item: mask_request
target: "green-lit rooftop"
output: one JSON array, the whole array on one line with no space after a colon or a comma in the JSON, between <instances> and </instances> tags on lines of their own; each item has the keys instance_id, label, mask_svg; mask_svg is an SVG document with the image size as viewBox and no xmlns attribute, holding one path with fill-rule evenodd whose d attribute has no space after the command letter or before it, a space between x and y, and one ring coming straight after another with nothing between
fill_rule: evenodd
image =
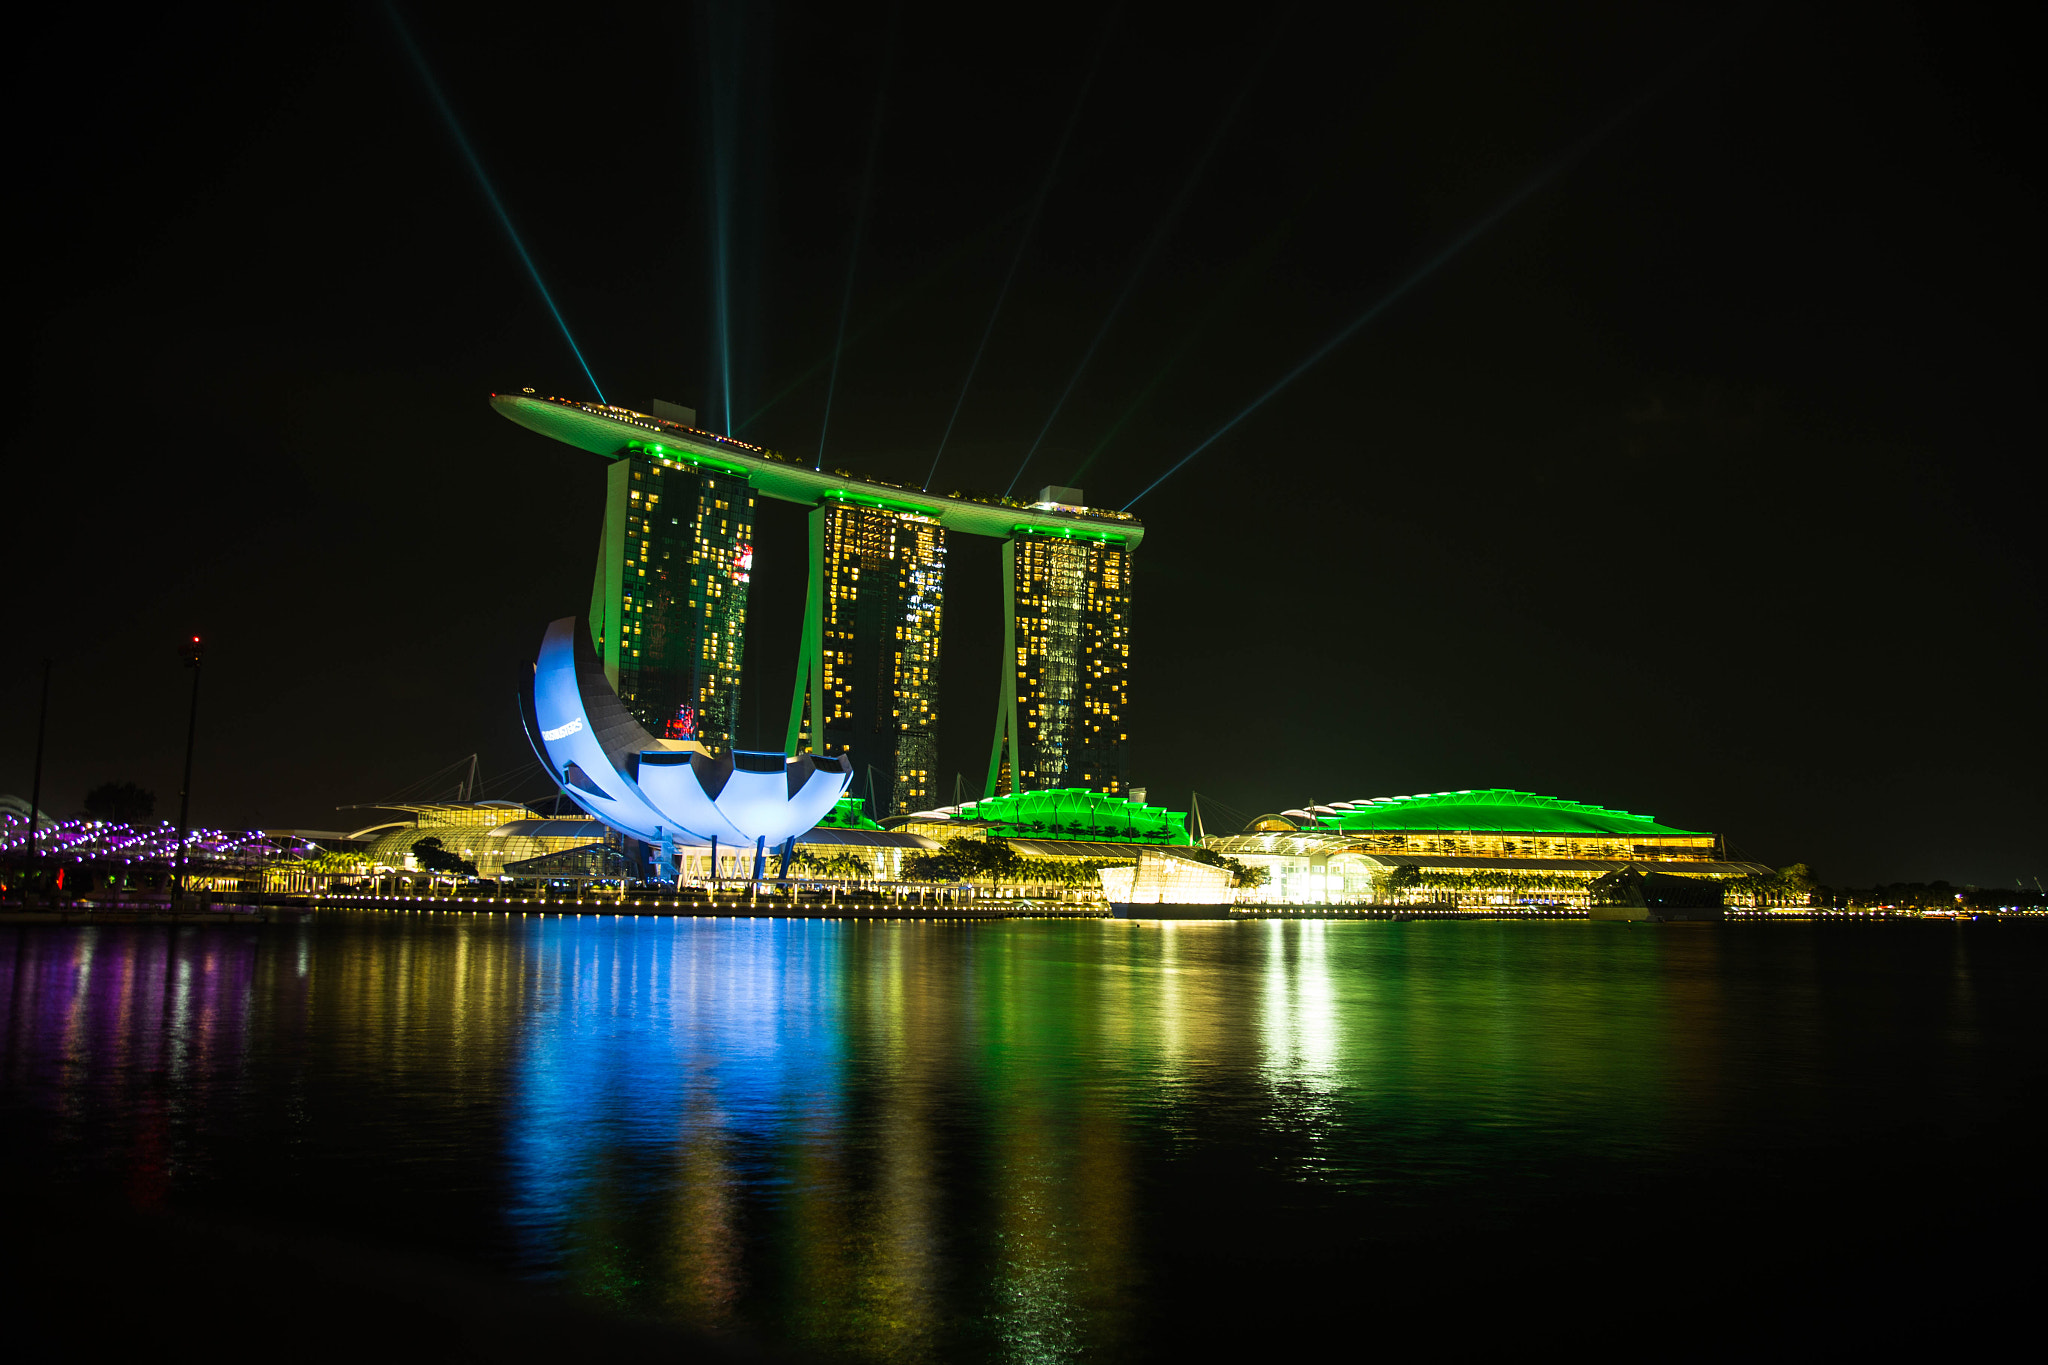
<instances>
[{"instance_id":1,"label":"green-lit rooftop","mask_svg":"<svg viewBox=\"0 0 2048 1365\"><path fill-rule=\"evenodd\" d=\"M1281 812L1290 823L1343 831L1397 831L1629 836L1645 838L1709 838L1705 833L1668 827L1649 817L1558 798L1507 789L1485 789L1378 798L1316 806L1312 811Z\"/></svg>"},{"instance_id":2,"label":"green-lit rooftop","mask_svg":"<svg viewBox=\"0 0 2048 1365\"><path fill-rule=\"evenodd\" d=\"M829 813L819 821L818 828L846 830L880 831L882 827L867 817L863 810L863 798L849 795L840 798Z\"/></svg>"},{"instance_id":3,"label":"green-lit rooftop","mask_svg":"<svg viewBox=\"0 0 2048 1365\"><path fill-rule=\"evenodd\" d=\"M1143 524L1127 513L1107 511L1070 512L1020 504L941 496L832 471L819 471L784 459L761 447L616 406L523 393L490 395L493 407L512 422L577 448L614 459L636 450L683 464L707 466L745 477L762 495L811 507L831 500L859 503L930 516L950 530L1005 539L1018 530L1119 542L1134 550L1144 538Z\"/></svg>"},{"instance_id":4,"label":"green-lit rooftop","mask_svg":"<svg viewBox=\"0 0 2048 1365\"><path fill-rule=\"evenodd\" d=\"M962 805L921 812L892 820L890 824L952 822L981 827L998 836L1188 845L1193 842L1185 826L1187 814L1081 788L1059 788L989 797Z\"/></svg>"}]
</instances>

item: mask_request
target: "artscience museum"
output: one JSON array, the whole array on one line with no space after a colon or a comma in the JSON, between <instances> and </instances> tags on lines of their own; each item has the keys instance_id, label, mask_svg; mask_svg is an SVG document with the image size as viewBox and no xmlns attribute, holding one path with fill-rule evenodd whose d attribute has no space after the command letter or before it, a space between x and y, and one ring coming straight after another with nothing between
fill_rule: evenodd
<instances>
[{"instance_id":1,"label":"artscience museum","mask_svg":"<svg viewBox=\"0 0 2048 1365\"><path fill-rule=\"evenodd\" d=\"M658 875L675 876L679 850L751 849L758 879L772 850L787 862L796 838L822 823L848 790L853 768L847 757L734 751L713 757L699 741L656 738L620 702L577 619L564 617L548 626L535 666L525 721L535 751L564 793L594 819L658 851Z\"/></svg>"}]
</instances>

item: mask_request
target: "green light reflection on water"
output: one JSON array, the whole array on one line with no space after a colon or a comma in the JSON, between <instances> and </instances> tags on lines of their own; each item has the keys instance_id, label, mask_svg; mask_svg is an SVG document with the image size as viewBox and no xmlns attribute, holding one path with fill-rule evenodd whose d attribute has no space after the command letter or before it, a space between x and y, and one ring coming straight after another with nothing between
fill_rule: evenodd
<instances>
[{"instance_id":1,"label":"green light reflection on water","mask_svg":"<svg viewBox=\"0 0 2048 1365\"><path fill-rule=\"evenodd\" d=\"M139 1204L179 1198L277 1208L369 1243L440 1246L622 1310L875 1360L1048 1360L1125 1354L1202 1295L1183 1272L1303 1255L1338 1261L1379 1238L1568 1220L1614 1180L1782 1140L1841 1141L1915 1108L1981 1109L2031 1053L1996 1034L2016 988L1958 938L1919 951L1913 930L1837 934L1556 924L1010 922L987 924L363 916L261 937L92 930L19 937L10 945L5 1085L15 1132L51 1170L121 1187Z\"/></svg>"}]
</instances>

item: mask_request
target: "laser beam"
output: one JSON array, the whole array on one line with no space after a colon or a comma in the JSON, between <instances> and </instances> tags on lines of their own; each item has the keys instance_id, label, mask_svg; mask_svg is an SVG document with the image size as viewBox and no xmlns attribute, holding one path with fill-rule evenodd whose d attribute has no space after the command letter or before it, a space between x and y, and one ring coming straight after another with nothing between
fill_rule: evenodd
<instances>
[{"instance_id":1,"label":"laser beam","mask_svg":"<svg viewBox=\"0 0 2048 1365\"><path fill-rule=\"evenodd\" d=\"M593 390L601 402L608 402L497 192L426 60L403 21L395 5L387 2L386 12L416 70L429 92L474 175Z\"/></svg>"},{"instance_id":2,"label":"laser beam","mask_svg":"<svg viewBox=\"0 0 2048 1365\"><path fill-rule=\"evenodd\" d=\"M1016 220L1025 210L1020 204L1014 211L1001 217L962 244L917 280L900 291L881 308L867 315L862 327L854 330L846 337L846 346L851 347L892 319L960 264L989 245L997 234ZM770 410L827 369L832 362L833 353L828 351L787 382L737 425L736 431L743 433Z\"/></svg>"},{"instance_id":3,"label":"laser beam","mask_svg":"<svg viewBox=\"0 0 2048 1365\"><path fill-rule=\"evenodd\" d=\"M1277 46L1286 21L1284 15L1266 49L1221 117L1210 139L1145 246L1119 295L1115 298L1004 492L1008 497L1022 476L1095 354L1138 284L1156 251L1175 222L1202 177L1206 167Z\"/></svg>"},{"instance_id":4,"label":"laser beam","mask_svg":"<svg viewBox=\"0 0 2048 1365\"><path fill-rule=\"evenodd\" d=\"M1100 438L1083 461L1064 482L1069 486L1080 487L1082 476L1144 406L1147 401L1244 292L1269 267L1292 232L1298 212L1281 219L1261 244L1243 258L1222 286L1190 324L1180 329L1178 342L1144 386ZM1302 202L1313 202L1313 194Z\"/></svg>"},{"instance_id":5,"label":"laser beam","mask_svg":"<svg viewBox=\"0 0 2048 1365\"><path fill-rule=\"evenodd\" d=\"M733 182L737 140L739 65L743 57L742 40L736 28L745 21L735 6L712 3L700 7L709 60L709 78L703 85L710 106L706 126L710 144L707 160L711 221L713 326L717 345L723 434L733 435L730 272L730 239L735 189Z\"/></svg>"},{"instance_id":6,"label":"laser beam","mask_svg":"<svg viewBox=\"0 0 2048 1365\"><path fill-rule=\"evenodd\" d=\"M1128 510L1389 308L1576 161L1649 99L1648 93L1557 158L1372 304L1125 504L1123 510Z\"/></svg>"},{"instance_id":7,"label":"laser beam","mask_svg":"<svg viewBox=\"0 0 2048 1365\"><path fill-rule=\"evenodd\" d=\"M729 268L727 248L727 206L724 191L728 178L716 167L713 172L715 185L713 197L714 235L714 324L717 334L720 368L722 422L725 435L730 436L732 398L729 287ZM715 167L721 159L714 153Z\"/></svg>"},{"instance_id":8,"label":"laser beam","mask_svg":"<svg viewBox=\"0 0 2048 1365\"><path fill-rule=\"evenodd\" d=\"M860 243L869 209L874 171L882 128L889 78L893 64L897 18L901 7L892 5L889 31L865 161L861 194L857 211L847 273L820 431L816 469L821 470L827 434L857 267Z\"/></svg>"},{"instance_id":9,"label":"laser beam","mask_svg":"<svg viewBox=\"0 0 2048 1365\"><path fill-rule=\"evenodd\" d=\"M1109 17L1044 180L1039 190L993 308L962 385L923 487L927 492L966 396L1044 205L1099 68L1120 11L1120 6Z\"/></svg>"}]
</instances>

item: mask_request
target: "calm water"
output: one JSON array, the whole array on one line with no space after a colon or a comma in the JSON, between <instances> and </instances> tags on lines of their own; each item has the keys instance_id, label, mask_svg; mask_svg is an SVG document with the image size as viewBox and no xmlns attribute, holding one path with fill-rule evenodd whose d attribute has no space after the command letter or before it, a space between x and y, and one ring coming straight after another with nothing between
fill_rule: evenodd
<instances>
[{"instance_id":1,"label":"calm water","mask_svg":"<svg viewBox=\"0 0 2048 1365\"><path fill-rule=\"evenodd\" d=\"M1971 1228L1993 1199L1944 1173L1993 1147L2031 1140L2048 1053L2041 1017L2048 935L2020 927L1298 923L1162 927L1113 922L946 924L335 915L271 930L0 930L0 1121L10 1162L32 1161L50 1186L124 1205L274 1221L379 1248L422 1250L591 1303L823 1356L912 1360L1130 1358L1200 1339L1219 1295L1309 1295L1327 1316L1345 1311L1343 1288L1426 1265L1458 1277L1576 1273L1567 1262L1629 1245L1704 1262L1786 1257L1784 1239L1872 1208L1871 1229Z\"/></svg>"}]
</instances>

